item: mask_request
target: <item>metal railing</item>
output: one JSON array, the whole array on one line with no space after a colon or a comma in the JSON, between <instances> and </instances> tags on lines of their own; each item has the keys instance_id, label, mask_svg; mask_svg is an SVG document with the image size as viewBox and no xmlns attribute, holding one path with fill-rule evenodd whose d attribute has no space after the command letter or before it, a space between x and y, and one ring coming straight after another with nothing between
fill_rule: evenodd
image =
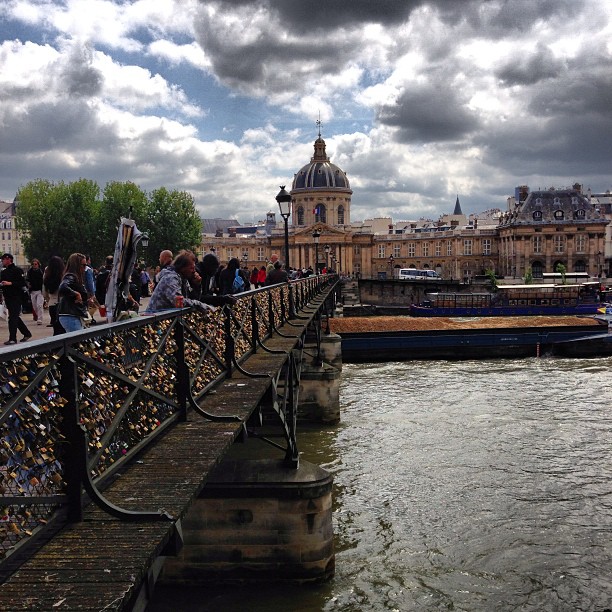
<instances>
[{"instance_id":1,"label":"metal railing","mask_svg":"<svg viewBox=\"0 0 612 612\"><path fill-rule=\"evenodd\" d=\"M33 342L0 353L0 561L45 529L51 521L81 520L85 493L108 512L128 520L159 518L173 519L163 513L138 512L121 509L106 500L100 492L109 477L178 420L185 419L189 408L209 419L236 420L232 415L212 415L203 411L198 404L213 386L242 368L241 363L258 350L270 350L265 342L295 318L322 292L337 282L335 275L317 276L240 294L235 305L221 307L209 315L189 308L138 318ZM277 401L280 419L286 424L287 456L296 457L295 436L295 403L290 397ZM297 365L288 358L292 389ZM306 316L320 326L320 317Z\"/></svg>"}]
</instances>

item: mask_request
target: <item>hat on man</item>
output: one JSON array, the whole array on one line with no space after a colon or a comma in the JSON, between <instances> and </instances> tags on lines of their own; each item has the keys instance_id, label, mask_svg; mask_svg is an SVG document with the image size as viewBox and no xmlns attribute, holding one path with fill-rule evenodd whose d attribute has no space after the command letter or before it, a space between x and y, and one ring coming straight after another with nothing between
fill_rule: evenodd
<instances>
[{"instance_id":1,"label":"hat on man","mask_svg":"<svg viewBox=\"0 0 612 612\"><path fill-rule=\"evenodd\" d=\"M14 258L12 254L8 253L4 253L1 257L0 259L2 259L9 258L12 262Z\"/></svg>"}]
</instances>

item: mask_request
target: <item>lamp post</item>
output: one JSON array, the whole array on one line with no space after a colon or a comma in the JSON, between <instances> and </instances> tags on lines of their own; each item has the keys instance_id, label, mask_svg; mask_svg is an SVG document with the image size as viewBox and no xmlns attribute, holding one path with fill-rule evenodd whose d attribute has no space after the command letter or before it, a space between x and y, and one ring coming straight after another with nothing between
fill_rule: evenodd
<instances>
[{"instance_id":1,"label":"lamp post","mask_svg":"<svg viewBox=\"0 0 612 612\"><path fill-rule=\"evenodd\" d=\"M318 265L318 248L319 240L321 235L321 231L319 227L315 227L313 231L312 235L315 245L315 274L319 274Z\"/></svg>"},{"instance_id":2,"label":"lamp post","mask_svg":"<svg viewBox=\"0 0 612 612\"><path fill-rule=\"evenodd\" d=\"M242 255L243 267L247 267L246 266L248 262L248 251L245 250Z\"/></svg>"},{"instance_id":3,"label":"lamp post","mask_svg":"<svg viewBox=\"0 0 612 612\"><path fill-rule=\"evenodd\" d=\"M276 200L279 206L281 216L283 217L284 223L285 260L285 267L288 273L289 271L289 250L288 227L288 220L290 213L291 195L285 190L285 186L280 186L280 190L276 197Z\"/></svg>"},{"instance_id":4,"label":"lamp post","mask_svg":"<svg viewBox=\"0 0 612 612\"><path fill-rule=\"evenodd\" d=\"M324 250L326 255L326 269L330 268L329 267L329 254L331 250L331 248L329 244L327 244L324 246Z\"/></svg>"},{"instance_id":5,"label":"lamp post","mask_svg":"<svg viewBox=\"0 0 612 612\"><path fill-rule=\"evenodd\" d=\"M390 277L393 278L393 267L394 259L393 255L390 255L388 259L389 263L390 271Z\"/></svg>"}]
</instances>

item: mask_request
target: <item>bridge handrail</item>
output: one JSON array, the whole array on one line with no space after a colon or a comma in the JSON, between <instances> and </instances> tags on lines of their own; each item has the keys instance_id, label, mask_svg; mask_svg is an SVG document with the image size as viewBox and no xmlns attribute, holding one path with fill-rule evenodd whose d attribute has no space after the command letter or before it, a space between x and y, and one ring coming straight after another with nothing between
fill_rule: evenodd
<instances>
[{"instance_id":1,"label":"bridge handrail","mask_svg":"<svg viewBox=\"0 0 612 612\"><path fill-rule=\"evenodd\" d=\"M0 560L32 540L51 521L80 520L83 504L83 489L108 511L126 518L138 518L139 513L126 512L105 501L98 491L112 474L179 419L185 419L189 406L194 407L213 386L236 370L297 312L302 311L321 292L337 280L334 275L312 277L241 293L235 306L219 308L209 316L190 308L140 317L28 343L0 353Z\"/></svg>"}]
</instances>

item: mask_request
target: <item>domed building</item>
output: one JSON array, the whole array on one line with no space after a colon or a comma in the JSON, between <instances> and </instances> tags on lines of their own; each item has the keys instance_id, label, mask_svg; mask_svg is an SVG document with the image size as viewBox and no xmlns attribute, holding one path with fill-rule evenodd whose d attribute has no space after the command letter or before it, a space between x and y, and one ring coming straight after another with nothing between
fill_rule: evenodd
<instances>
[{"instance_id":1,"label":"domed building","mask_svg":"<svg viewBox=\"0 0 612 612\"><path fill-rule=\"evenodd\" d=\"M342 226L350 224L350 207L352 191L346 173L335 164L331 163L326 151L326 144L319 131L318 137L314 144L314 154L309 163L302 167L294 176L291 190L292 202L292 226L305 226L317 223L325 223L332 226Z\"/></svg>"}]
</instances>

